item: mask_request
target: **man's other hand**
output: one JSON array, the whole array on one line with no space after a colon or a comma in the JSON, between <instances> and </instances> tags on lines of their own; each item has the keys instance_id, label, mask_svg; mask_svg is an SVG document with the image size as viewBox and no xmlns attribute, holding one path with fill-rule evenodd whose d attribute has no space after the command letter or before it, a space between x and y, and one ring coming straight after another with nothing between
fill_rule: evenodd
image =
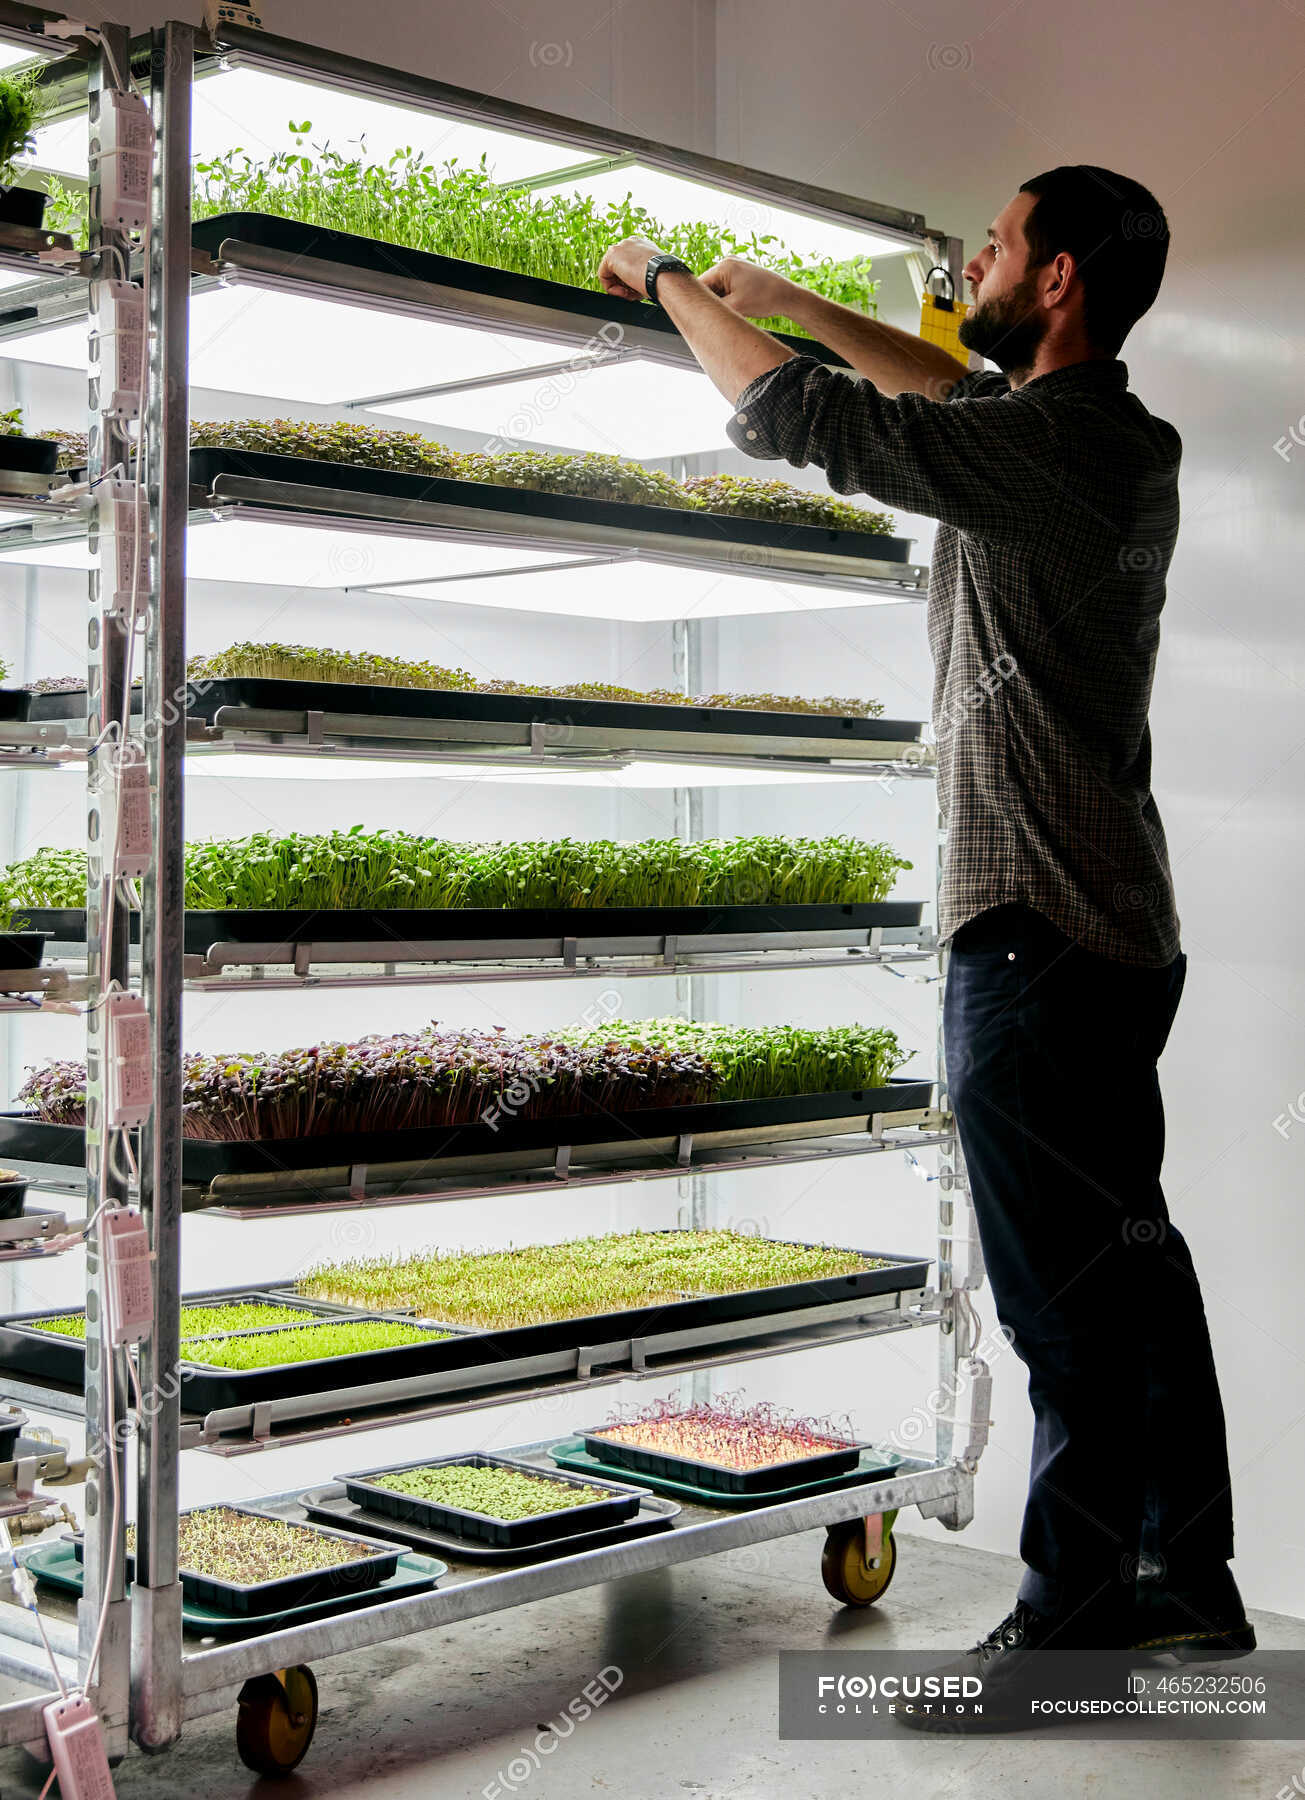
<instances>
[{"instance_id":1,"label":"man's other hand","mask_svg":"<svg viewBox=\"0 0 1305 1800\"><path fill-rule=\"evenodd\" d=\"M598 277L605 291L614 296L631 300L647 299L645 280L648 262L655 256L661 254L660 247L650 241L636 236L623 240L607 251L598 269Z\"/></svg>"},{"instance_id":2,"label":"man's other hand","mask_svg":"<svg viewBox=\"0 0 1305 1800\"><path fill-rule=\"evenodd\" d=\"M737 257L726 257L708 270L701 278L705 286L722 298L732 310L751 320L787 313L793 284L784 277Z\"/></svg>"}]
</instances>

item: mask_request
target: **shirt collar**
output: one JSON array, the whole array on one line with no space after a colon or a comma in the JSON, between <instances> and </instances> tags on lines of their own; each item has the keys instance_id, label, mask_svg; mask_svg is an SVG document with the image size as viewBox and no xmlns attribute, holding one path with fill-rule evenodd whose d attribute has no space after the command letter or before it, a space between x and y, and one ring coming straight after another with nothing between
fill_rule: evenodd
<instances>
[{"instance_id":1,"label":"shirt collar","mask_svg":"<svg viewBox=\"0 0 1305 1800\"><path fill-rule=\"evenodd\" d=\"M1105 389L1123 391L1128 387L1128 368L1122 360L1089 359L1064 366L1027 382L1019 389L1011 392L1025 392L1035 388L1041 391L1082 388L1087 389Z\"/></svg>"}]
</instances>

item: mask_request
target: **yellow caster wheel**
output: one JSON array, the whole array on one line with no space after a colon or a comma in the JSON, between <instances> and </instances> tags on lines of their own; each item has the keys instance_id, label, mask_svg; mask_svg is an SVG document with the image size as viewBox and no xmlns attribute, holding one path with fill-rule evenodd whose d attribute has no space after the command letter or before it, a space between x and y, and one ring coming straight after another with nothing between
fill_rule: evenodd
<instances>
[{"instance_id":1,"label":"yellow caster wheel","mask_svg":"<svg viewBox=\"0 0 1305 1800\"><path fill-rule=\"evenodd\" d=\"M310 1667L299 1665L246 1681L239 1696L237 1726L237 1751L243 1763L258 1774L275 1777L289 1774L301 1761L311 1744L318 1717L318 1689Z\"/></svg>"},{"instance_id":2,"label":"yellow caster wheel","mask_svg":"<svg viewBox=\"0 0 1305 1800\"><path fill-rule=\"evenodd\" d=\"M890 1585L896 1566L897 1554L895 1541L886 1523L881 1553L867 1563L864 1522L856 1518L829 1528L821 1561L821 1573L824 1586L831 1596L844 1605L863 1607L877 1602Z\"/></svg>"}]
</instances>

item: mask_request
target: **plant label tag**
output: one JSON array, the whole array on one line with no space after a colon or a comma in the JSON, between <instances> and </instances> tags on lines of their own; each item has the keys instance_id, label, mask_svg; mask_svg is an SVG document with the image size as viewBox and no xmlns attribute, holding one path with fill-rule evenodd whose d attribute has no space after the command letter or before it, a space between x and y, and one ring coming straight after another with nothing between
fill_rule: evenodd
<instances>
[{"instance_id":1,"label":"plant label tag","mask_svg":"<svg viewBox=\"0 0 1305 1800\"><path fill-rule=\"evenodd\" d=\"M42 1709L47 1736L62 1800L115 1800L115 1791L108 1763L99 1719L89 1700L81 1693L71 1692Z\"/></svg>"}]
</instances>

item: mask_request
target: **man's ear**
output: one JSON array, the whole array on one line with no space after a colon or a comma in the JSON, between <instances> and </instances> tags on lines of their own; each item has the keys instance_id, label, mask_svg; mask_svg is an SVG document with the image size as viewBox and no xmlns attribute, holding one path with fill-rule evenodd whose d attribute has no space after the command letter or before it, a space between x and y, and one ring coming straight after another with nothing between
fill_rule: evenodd
<instances>
[{"instance_id":1,"label":"man's ear","mask_svg":"<svg viewBox=\"0 0 1305 1800\"><path fill-rule=\"evenodd\" d=\"M1077 272L1077 266L1074 257L1068 253L1063 252L1056 255L1049 263L1050 283L1043 291L1043 304L1054 305L1063 303L1070 292Z\"/></svg>"}]
</instances>

